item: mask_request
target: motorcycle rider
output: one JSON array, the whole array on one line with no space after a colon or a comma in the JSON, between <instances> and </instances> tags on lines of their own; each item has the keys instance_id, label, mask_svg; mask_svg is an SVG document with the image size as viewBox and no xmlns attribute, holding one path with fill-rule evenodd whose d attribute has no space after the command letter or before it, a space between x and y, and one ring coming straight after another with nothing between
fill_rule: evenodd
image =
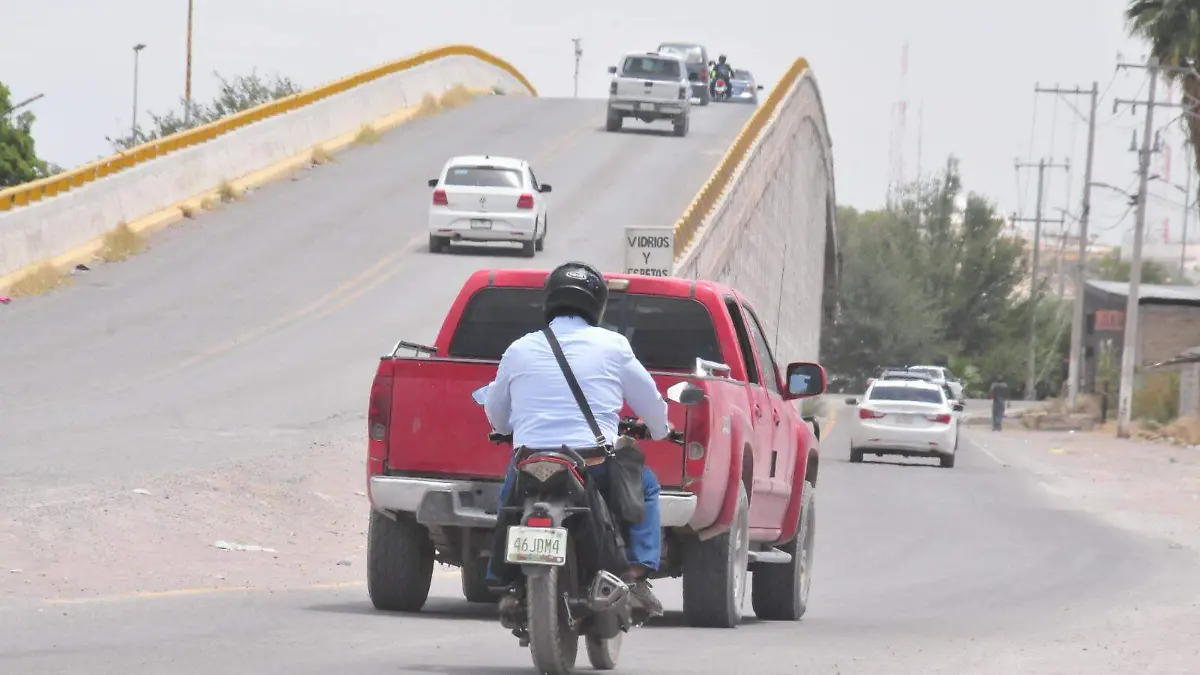
<instances>
[{"instance_id":1,"label":"motorcycle rider","mask_svg":"<svg viewBox=\"0 0 1200 675\"><path fill-rule=\"evenodd\" d=\"M729 63L727 63L727 57L722 53L718 59L717 63L713 65L710 81L710 87L715 96L715 83L718 78L724 78L727 89L730 85L734 71Z\"/></svg>"},{"instance_id":2,"label":"motorcycle rider","mask_svg":"<svg viewBox=\"0 0 1200 675\"><path fill-rule=\"evenodd\" d=\"M566 262L552 271L544 284L543 313L574 373L597 422L610 447L617 441L620 412L625 401L646 424L653 440L666 439L671 430L667 417L667 404L646 368L637 360L625 335L598 326L608 299L607 282L593 266L580 262ZM501 357L495 381L486 388L485 412L493 428L500 433L513 433L513 448L595 447L595 438L581 412L544 334L539 330L528 333L512 343ZM659 504L660 483L652 471L645 466L642 479L646 511L641 523L630 524L626 555L631 567L625 576L635 607L651 616L662 615L662 606L650 589L647 573L658 569L661 553L661 538ZM511 461L501 491L500 504L504 505L517 473ZM605 462L587 468L603 490L608 472ZM501 599L500 613L511 612L516 599L509 593ZM487 576L492 585L500 584L490 559Z\"/></svg>"}]
</instances>

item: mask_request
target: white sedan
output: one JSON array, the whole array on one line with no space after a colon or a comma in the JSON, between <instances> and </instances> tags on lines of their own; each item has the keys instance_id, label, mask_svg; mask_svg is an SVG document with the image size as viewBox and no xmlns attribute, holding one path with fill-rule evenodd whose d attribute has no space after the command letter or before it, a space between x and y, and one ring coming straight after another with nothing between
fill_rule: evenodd
<instances>
[{"instance_id":1,"label":"white sedan","mask_svg":"<svg viewBox=\"0 0 1200 675\"><path fill-rule=\"evenodd\" d=\"M874 380L861 401L850 397L845 402L856 407L851 422L850 462L861 462L864 454L893 455L908 457L937 457L942 468L954 467L959 435L960 413L963 409L963 403L948 401L944 387L934 383L918 380Z\"/></svg>"},{"instance_id":2,"label":"white sedan","mask_svg":"<svg viewBox=\"0 0 1200 675\"><path fill-rule=\"evenodd\" d=\"M462 156L453 158L447 162L438 178L428 180L429 187L434 188L429 215L429 246L432 253L442 252L451 242L509 242L521 244L524 256L530 257L543 249L547 231L547 193L551 192L550 184L540 184L527 161L513 158L489 156Z\"/></svg>"}]
</instances>

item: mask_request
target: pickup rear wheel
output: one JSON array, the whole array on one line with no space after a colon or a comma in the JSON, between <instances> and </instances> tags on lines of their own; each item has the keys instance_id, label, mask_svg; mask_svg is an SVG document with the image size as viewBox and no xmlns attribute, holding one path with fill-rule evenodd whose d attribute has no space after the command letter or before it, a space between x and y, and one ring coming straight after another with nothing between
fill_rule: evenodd
<instances>
[{"instance_id":1,"label":"pickup rear wheel","mask_svg":"<svg viewBox=\"0 0 1200 675\"><path fill-rule=\"evenodd\" d=\"M498 603L501 594L490 589L486 577L489 558L472 557L464 560L460 569L461 585L464 596L467 601L473 603Z\"/></svg>"},{"instance_id":2,"label":"pickup rear wheel","mask_svg":"<svg viewBox=\"0 0 1200 675\"><path fill-rule=\"evenodd\" d=\"M797 621L805 614L810 587L814 547L815 523L815 489L807 480L803 487L800 526L793 540L779 549L792 555L792 561L786 564L760 565L753 574L751 603L758 619L768 620Z\"/></svg>"},{"instance_id":3,"label":"pickup rear wheel","mask_svg":"<svg viewBox=\"0 0 1200 675\"><path fill-rule=\"evenodd\" d=\"M749 544L749 500L744 483L739 483L737 504L732 525L729 531L705 541L693 536L685 541L683 567L683 609L685 618L690 626L705 627L736 628L740 621L746 587Z\"/></svg>"},{"instance_id":4,"label":"pickup rear wheel","mask_svg":"<svg viewBox=\"0 0 1200 675\"><path fill-rule=\"evenodd\" d=\"M607 113L606 124L606 131L611 132L619 131L622 127L623 119L621 115L610 108Z\"/></svg>"},{"instance_id":5,"label":"pickup rear wheel","mask_svg":"<svg viewBox=\"0 0 1200 675\"><path fill-rule=\"evenodd\" d=\"M685 114L677 118L673 123L674 134L679 137L686 137L689 130L690 124L689 115Z\"/></svg>"},{"instance_id":6,"label":"pickup rear wheel","mask_svg":"<svg viewBox=\"0 0 1200 675\"><path fill-rule=\"evenodd\" d=\"M367 586L372 603L377 610L418 612L427 600L431 583L434 560L434 547L426 528L413 520L410 514L401 513L393 520L372 509L369 524Z\"/></svg>"}]
</instances>

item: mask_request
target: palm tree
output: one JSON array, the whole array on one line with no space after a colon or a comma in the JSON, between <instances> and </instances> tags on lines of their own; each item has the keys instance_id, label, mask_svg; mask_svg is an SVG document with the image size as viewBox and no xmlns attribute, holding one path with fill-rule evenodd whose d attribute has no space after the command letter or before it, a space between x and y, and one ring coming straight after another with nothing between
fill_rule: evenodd
<instances>
[{"instance_id":1,"label":"palm tree","mask_svg":"<svg viewBox=\"0 0 1200 675\"><path fill-rule=\"evenodd\" d=\"M1168 77L1181 85L1184 93L1184 101L1192 106L1185 117L1189 140L1194 150L1200 149L1200 74L1197 70L1200 65L1200 0L1130 0L1125 15L1130 33L1149 41L1152 55L1158 58L1161 65L1189 69L1172 71ZM1193 157L1200 171L1200 152L1193 151Z\"/></svg>"}]
</instances>

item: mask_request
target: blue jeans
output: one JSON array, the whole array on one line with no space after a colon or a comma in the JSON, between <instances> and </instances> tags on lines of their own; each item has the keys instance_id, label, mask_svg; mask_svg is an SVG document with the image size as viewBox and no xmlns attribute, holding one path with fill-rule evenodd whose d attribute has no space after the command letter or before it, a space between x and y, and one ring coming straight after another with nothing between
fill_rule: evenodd
<instances>
[{"instance_id":1,"label":"blue jeans","mask_svg":"<svg viewBox=\"0 0 1200 675\"><path fill-rule=\"evenodd\" d=\"M643 486L646 509L644 518L640 523L630 524L626 555L630 564L642 565L649 570L657 571L661 557L661 519L658 500L661 490L661 486L656 476L648 466L643 468ZM587 474L595 479L602 494L607 494L607 463L587 468ZM516 476L515 466L510 461L501 490L499 501L501 508L505 503ZM493 567L493 560L489 558L487 578L493 582L498 582Z\"/></svg>"}]
</instances>

